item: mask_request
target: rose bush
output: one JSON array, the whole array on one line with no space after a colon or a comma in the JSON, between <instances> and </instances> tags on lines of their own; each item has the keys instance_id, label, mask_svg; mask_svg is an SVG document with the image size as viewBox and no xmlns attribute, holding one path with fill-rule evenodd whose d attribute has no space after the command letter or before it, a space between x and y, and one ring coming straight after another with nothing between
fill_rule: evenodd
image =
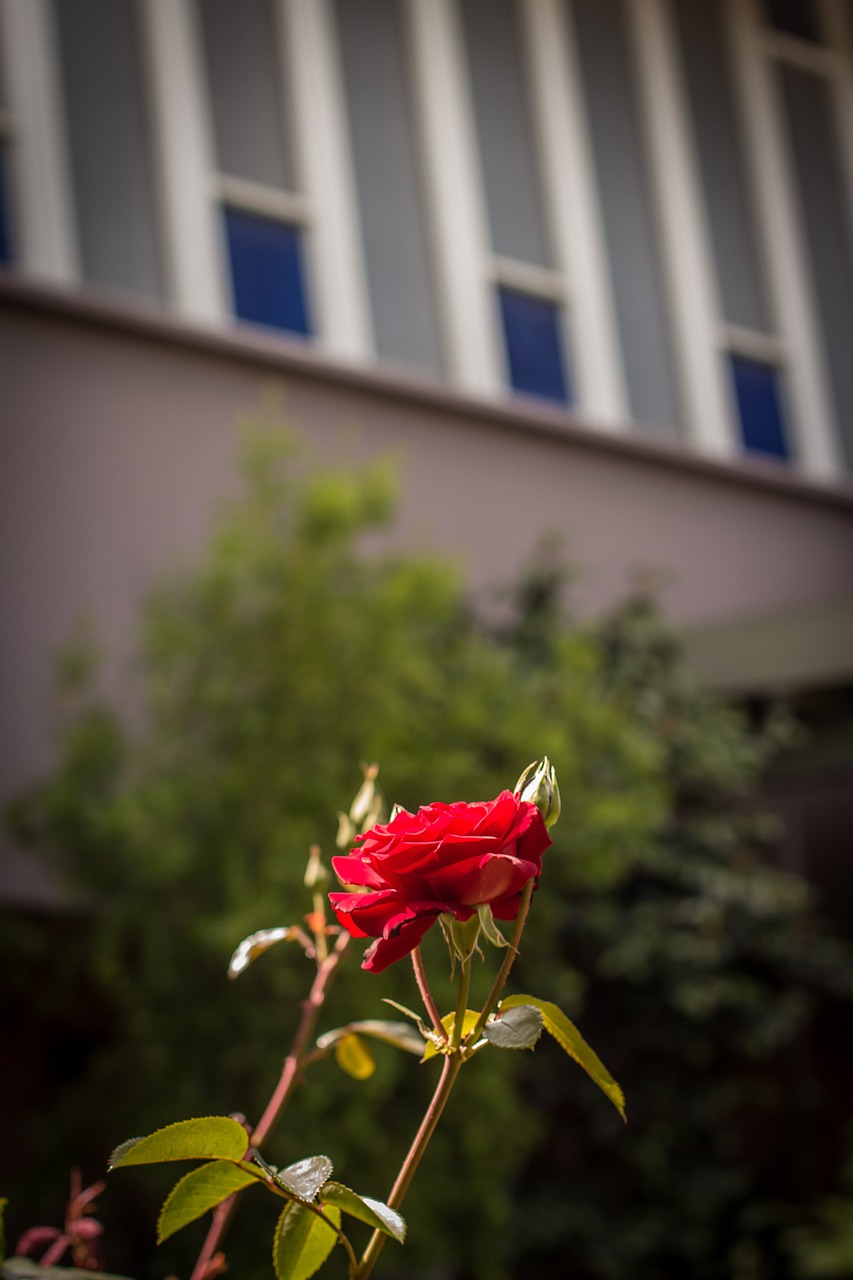
<instances>
[{"instance_id":1,"label":"rose bush","mask_svg":"<svg viewBox=\"0 0 853 1280\"><path fill-rule=\"evenodd\" d=\"M375 938L365 954L362 968L377 973L411 952L440 914L446 913L463 922L471 918L479 906L488 903L496 919L511 920L517 915L522 889L540 876L542 855L551 843L543 817L536 805L506 790L493 800L479 803L431 803L414 814L402 809L388 824L378 825L359 838L350 854L333 858L333 867L342 884L357 890L329 894L337 919L352 936Z\"/></svg>"}]
</instances>

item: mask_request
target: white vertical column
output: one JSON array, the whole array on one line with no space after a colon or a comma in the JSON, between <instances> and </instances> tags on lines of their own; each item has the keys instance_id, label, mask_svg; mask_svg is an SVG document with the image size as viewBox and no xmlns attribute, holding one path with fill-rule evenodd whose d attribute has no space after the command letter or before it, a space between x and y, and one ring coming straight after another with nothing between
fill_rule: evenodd
<instances>
[{"instance_id":1,"label":"white vertical column","mask_svg":"<svg viewBox=\"0 0 853 1280\"><path fill-rule=\"evenodd\" d=\"M79 272L70 177L62 118L55 34L47 0L0 0L0 21L7 58L10 107L15 119L15 144L12 149L12 167L18 216L14 227L22 268L29 274L59 284L73 284L79 279Z\"/></svg>"},{"instance_id":2,"label":"white vertical column","mask_svg":"<svg viewBox=\"0 0 853 1280\"><path fill-rule=\"evenodd\" d=\"M760 20L755 0L725 0L725 11L761 235L778 331L788 350L789 382L800 461L804 470L818 478L835 476L841 471L832 405L828 393L827 374L816 325L814 302L804 256L804 239L797 212L797 201L768 64L760 46Z\"/></svg>"},{"instance_id":3,"label":"white vertical column","mask_svg":"<svg viewBox=\"0 0 853 1280\"><path fill-rule=\"evenodd\" d=\"M286 77L292 88L289 100L294 112L295 143L301 179L311 207L312 279L321 342L330 353L347 360L363 361L373 354L374 346L366 280L364 273L355 183L350 160L338 52L327 0L279 0Z\"/></svg>"},{"instance_id":4,"label":"white vertical column","mask_svg":"<svg viewBox=\"0 0 853 1280\"><path fill-rule=\"evenodd\" d=\"M155 158L162 216L170 298L180 313L190 319L211 323L221 322L228 314L226 270L218 226L218 209L212 197L213 149L208 116L198 33L190 0L143 0L142 7L147 74L154 119Z\"/></svg>"},{"instance_id":5,"label":"white vertical column","mask_svg":"<svg viewBox=\"0 0 853 1280\"><path fill-rule=\"evenodd\" d=\"M573 359L580 410L601 426L618 429L626 425L630 416L596 186L580 87L580 69L571 19L559 0L524 0L523 14L535 119L540 146L545 194L557 269L569 281Z\"/></svg>"},{"instance_id":6,"label":"white vertical column","mask_svg":"<svg viewBox=\"0 0 853 1280\"><path fill-rule=\"evenodd\" d=\"M718 305L713 266L700 195L700 187L689 140L687 108L679 76L670 13L664 0L627 0L633 33L647 131L658 218L662 236L662 250L689 433L694 443L709 455L730 456L736 452L732 403L717 345Z\"/></svg>"},{"instance_id":7,"label":"white vertical column","mask_svg":"<svg viewBox=\"0 0 853 1280\"><path fill-rule=\"evenodd\" d=\"M427 204L437 266L439 299L451 376L460 388L476 393L494 394L502 389L501 364L495 314L487 268L488 243L472 110L468 98L458 17L452 0L407 0L408 31L416 91L418 125L425 164Z\"/></svg>"}]
</instances>

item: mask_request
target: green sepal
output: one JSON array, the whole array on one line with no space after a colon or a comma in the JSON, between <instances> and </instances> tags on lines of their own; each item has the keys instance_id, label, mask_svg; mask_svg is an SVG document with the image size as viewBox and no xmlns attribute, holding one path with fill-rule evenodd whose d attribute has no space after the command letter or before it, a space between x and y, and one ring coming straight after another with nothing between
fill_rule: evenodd
<instances>
[{"instance_id":1,"label":"green sepal","mask_svg":"<svg viewBox=\"0 0 853 1280\"><path fill-rule=\"evenodd\" d=\"M338 1237L335 1231L315 1213L304 1204L292 1203L285 1208L280 1217L275 1232L273 1250L273 1262L277 1280L308 1280L323 1264L336 1244ZM340 1210L331 1205L325 1211L328 1218L339 1227L341 1217Z\"/></svg>"},{"instance_id":2,"label":"green sepal","mask_svg":"<svg viewBox=\"0 0 853 1280\"><path fill-rule=\"evenodd\" d=\"M230 1117L215 1116L180 1121L165 1127L148 1136L129 1140L121 1144L112 1152L108 1164L110 1170L120 1167L187 1159L217 1159L241 1161L250 1143L246 1132L238 1122Z\"/></svg>"},{"instance_id":3,"label":"green sepal","mask_svg":"<svg viewBox=\"0 0 853 1280\"><path fill-rule=\"evenodd\" d=\"M335 1058L340 1068L353 1079L360 1080L365 1080L372 1076L376 1068L375 1060L369 1048L359 1036L350 1032L340 1037L335 1044Z\"/></svg>"},{"instance_id":4,"label":"green sepal","mask_svg":"<svg viewBox=\"0 0 853 1280\"><path fill-rule=\"evenodd\" d=\"M502 1011L500 1016L486 1023L483 1030L484 1037L495 1047L507 1049L533 1049L540 1037L543 1029L544 1019L542 1012L534 1006L529 1004L516 1006Z\"/></svg>"},{"instance_id":5,"label":"green sepal","mask_svg":"<svg viewBox=\"0 0 853 1280\"><path fill-rule=\"evenodd\" d=\"M189 1223L196 1220L209 1210L214 1208L234 1193L257 1181L257 1175L245 1168L227 1161L213 1161L192 1170L177 1182L163 1204L157 1223L157 1244L161 1243Z\"/></svg>"},{"instance_id":6,"label":"green sepal","mask_svg":"<svg viewBox=\"0 0 853 1280\"><path fill-rule=\"evenodd\" d=\"M480 929L480 922L478 914L474 913L468 921L460 921L448 913L443 913L438 917L451 957L451 965L457 958L462 964L470 959L477 948Z\"/></svg>"},{"instance_id":7,"label":"green sepal","mask_svg":"<svg viewBox=\"0 0 853 1280\"><path fill-rule=\"evenodd\" d=\"M498 948L505 948L509 946L509 942L496 926L490 904L485 903L479 905L477 909L480 929L487 941Z\"/></svg>"},{"instance_id":8,"label":"green sepal","mask_svg":"<svg viewBox=\"0 0 853 1280\"><path fill-rule=\"evenodd\" d=\"M371 1037L389 1044L401 1050L422 1056L425 1046L425 1039L405 1023L380 1020L364 1020L351 1023L345 1026L323 1034L316 1042L319 1049L326 1049L335 1045L345 1037L351 1034ZM420 1016L398 1007L418 1022L421 1022Z\"/></svg>"},{"instance_id":9,"label":"green sepal","mask_svg":"<svg viewBox=\"0 0 853 1280\"><path fill-rule=\"evenodd\" d=\"M425 1049L421 1061L426 1061L441 1053L446 1053L449 1047L446 1042L439 1042L437 1035L432 1033L430 1040ZM467 1009L464 1016L461 1036L462 1040L475 1028L480 1016L479 1011ZM455 1019L455 1012L444 1016L441 1020L442 1026L449 1037L452 1032Z\"/></svg>"},{"instance_id":10,"label":"green sepal","mask_svg":"<svg viewBox=\"0 0 853 1280\"><path fill-rule=\"evenodd\" d=\"M407 1226L405 1221L399 1213L384 1203L365 1196L361 1196L342 1184L335 1182L329 1182L321 1189L320 1198L323 1205L333 1204L349 1215L358 1219L374 1229L379 1230L401 1244L405 1241Z\"/></svg>"},{"instance_id":11,"label":"green sepal","mask_svg":"<svg viewBox=\"0 0 853 1280\"><path fill-rule=\"evenodd\" d=\"M527 995L513 995L502 1001L501 1012L524 1005L532 1005L542 1013L544 1028L560 1045L587 1073L614 1105L624 1121L627 1122L624 1093L592 1049L585 1041L576 1027L555 1004Z\"/></svg>"},{"instance_id":12,"label":"green sepal","mask_svg":"<svg viewBox=\"0 0 853 1280\"><path fill-rule=\"evenodd\" d=\"M333 1172L333 1163L325 1154L305 1158L277 1171L276 1178L277 1183L299 1200L310 1203L314 1201L320 1189L329 1179Z\"/></svg>"}]
</instances>

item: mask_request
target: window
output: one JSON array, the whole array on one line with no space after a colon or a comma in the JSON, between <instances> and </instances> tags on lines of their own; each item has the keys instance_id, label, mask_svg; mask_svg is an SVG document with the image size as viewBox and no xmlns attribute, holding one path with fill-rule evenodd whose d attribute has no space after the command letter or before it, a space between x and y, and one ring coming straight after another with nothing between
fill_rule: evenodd
<instances>
[{"instance_id":1,"label":"window","mask_svg":"<svg viewBox=\"0 0 853 1280\"><path fill-rule=\"evenodd\" d=\"M571 8L579 47L586 104L616 311L632 417L646 426L670 435L678 434L680 410L673 359L673 348L663 289L664 276L655 217L647 175L647 159L641 129L642 110L623 0L564 0Z\"/></svg>"},{"instance_id":2,"label":"window","mask_svg":"<svg viewBox=\"0 0 853 1280\"><path fill-rule=\"evenodd\" d=\"M780 61L777 71L784 118L788 132L794 176L802 212L806 253L814 290L818 321L847 467L853 469L853 360L850 355L853 338L853 246L851 242L850 210L846 208L841 144L831 102L832 85L828 76Z\"/></svg>"},{"instance_id":3,"label":"window","mask_svg":"<svg viewBox=\"0 0 853 1280\"><path fill-rule=\"evenodd\" d=\"M434 294L433 273L424 209L423 187L402 9L400 0L339 0L333 5L339 49L375 347L379 357L434 373L440 372L443 365Z\"/></svg>"},{"instance_id":4,"label":"window","mask_svg":"<svg viewBox=\"0 0 853 1280\"><path fill-rule=\"evenodd\" d=\"M307 276L305 239L309 224L307 203L301 194L291 137L287 97L282 79L284 32L279 28L275 6L268 0L197 0L211 107L217 167L216 190L220 203L230 271L233 312L239 319L303 336L313 333Z\"/></svg>"},{"instance_id":5,"label":"window","mask_svg":"<svg viewBox=\"0 0 853 1280\"><path fill-rule=\"evenodd\" d=\"M55 19L79 250L83 276L89 282L157 299L164 294L151 165L151 144L142 83L135 7L130 0L54 0L53 11Z\"/></svg>"},{"instance_id":6,"label":"window","mask_svg":"<svg viewBox=\"0 0 853 1280\"><path fill-rule=\"evenodd\" d=\"M564 344L560 330L560 310L554 303L509 288L499 287L498 292L511 386L517 392L563 403L571 401L570 386L565 365Z\"/></svg>"},{"instance_id":7,"label":"window","mask_svg":"<svg viewBox=\"0 0 853 1280\"><path fill-rule=\"evenodd\" d=\"M732 355L729 362L738 410L742 443L746 451L785 460L790 457L783 416L778 371L773 365L738 355Z\"/></svg>"},{"instance_id":8,"label":"window","mask_svg":"<svg viewBox=\"0 0 853 1280\"><path fill-rule=\"evenodd\" d=\"M300 232L285 223L226 206L224 213L233 283L235 312L240 319L307 336L312 332L305 293L303 256Z\"/></svg>"},{"instance_id":9,"label":"window","mask_svg":"<svg viewBox=\"0 0 853 1280\"><path fill-rule=\"evenodd\" d=\"M822 42L819 22L815 7L814 0L764 0L764 8L769 25L780 32L808 41L818 43Z\"/></svg>"}]
</instances>

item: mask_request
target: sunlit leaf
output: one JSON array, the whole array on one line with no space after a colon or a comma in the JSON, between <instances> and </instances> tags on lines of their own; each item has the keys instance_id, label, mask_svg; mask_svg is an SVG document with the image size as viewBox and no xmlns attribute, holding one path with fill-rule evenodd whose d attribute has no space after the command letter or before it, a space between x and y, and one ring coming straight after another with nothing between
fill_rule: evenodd
<instances>
[{"instance_id":1,"label":"sunlit leaf","mask_svg":"<svg viewBox=\"0 0 853 1280\"><path fill-rule=\"evenodd\" d=\"M353 1078L359 1080L365 1080L373 1074L376 1068L375 1060L372 1054L361 1038L357 1035L350 1033L340 1037L335 1046L335 1058L342 1070Z\"/></svg>"},{"instance_id":2,"label":"sunlit leaf","mask_svg":"<svg viewBox=\"0 0 853 1280\"><path fill-rule=\"evenodd\" d=\"M326 1155L317 1155L303 1159L278 1171L277 1180L298 1199L312 1203L320 1189L333 1174L333 1163Z\"/></svg>"},{"instance_id":3,"label":"sunlit leaf","mask_svg":"<svg viewBox=\"0 0 853 1280\"><path fill-rule=\"evenodd\" d=\"M163 1204L158 1220L157 1241L161 1243L190 1222L195 1220L233 1194L256 1181L256 1177L245 1169L226 1161L214 1161L190 1171L176 1184Z\"/></svg>"},{"instance_id":4,"label":"sunlit leaf","mask_svg":"<svg viewBox=\"0 0 853 1280\"><path fill-rule=\"evenodd\" d=\"M344 1212L383 1232L400 1243L404 1242L407 1228L405 1221L401 1215L384 1203L356 1193L349 1188L339 1183L329 1182L322 1188L321 1197L322 1204L334 1204Z\"/></svg>"},{"instance_id":5,"label":"sunlit leaf","mask_svg":"<svg viewBox=\"0 0 853 1280\"><path fill-rule=\"evenodd\" d=\"M13 1257L0 1264L0 1280L92 1280L93 1275L97 1274L97 1280L129 1280L125 1277L101 1272L94 1273L90 1270L84 1270L62 1266L52 1266L44 1267L32 1259L20 1257Z\"/></svg>"},{"instance_id":6,"label":"sunlit leaf","mask_svg":"<svg viewBox=\"0 0 853 1280\"><path fill-rule=\"evenodd\" d=\"M362 1020L323 1034L317 1041L318 1048L325 1049L331 1047L344 1037L352 1033L369 1036L389 1044L397 1048L419 1056L423 1054L426 1043L423 1037L406 1023L377 1020Z\"/></svg>"},{"instance_id":7,"label":"sunlit leaf","mask_svg":"<svg viewBox=\"0 0 853 1280\"><path fill-rule=\"evenodd\" d=\"M277 1280L308 1280L323 1264L333 1248L338 1238L335 1231L304 1204L292 1203L285 1208L278 1222L274 1239L273 1260ZM324 1212L337 1227L340 1223L340 1210L331 1204Z\"/></svg>"},{"instance_id":8,"label":"sunlit leaf","mask_svg":"<svg viewBox=\"0 0 853 1280\"><path fill-rule=\"evenodd\" d=\"M541 1035L544 1022L542 1011L532 1005L520 1005L502 1011L499 1018L486 1023L483 1032L485 1038L496 1047L507 1049L533 1049Z\"/></svg>"},{"instance_id":9,"label":"sunlit leaf","mask_svg":"<svg viewBox=\"0 0 853 1280\"><path fill-rule=\"evenodd\" d=\"M127 1166L187 1159L219 1159L239 1161L244 1155L249 1144L246 1132L237 1121L229 1117L215 1116L180 1121L165 1127L148 1136L127 1141L114 1150L108 1163L110 1169Z\"/></svg>"},{"instance_id":10,"label":"sunlit leaf","mask_svg":"<svg viewBox=\"0 0 853 1280\"><path fill-rule=\"evenodd\" d=\"M240 975L259 955L283 940L291 940L298 935L298 930L292 926L271 928L260 930L243 939L233 953L228 968L228 976L233 979Z\"/></svg>"},{"instance_id":11,"label":"sunlit leaf","mask_svg":"<svg viewBox=\"0 0 853 1280\"><path fill-rule=\"evenodd\" d=\"M615 1106L624 1120L626 1120L625 1101L623 1091L591 1048L585 1041L576 1027L555 1004L527 995L513 995L502 1001L501 1012L524 1005L532 1005L542 1013L545 1030L554 1037L567 1054L581 1066Z\"/></svg>"},{"instance_id":12,"label":"sunlit leaf","mask_svg":"<svg viewBox=\"0 0 853 1280\"><path fill-rule=\"evenodd\" d=\"M470 1009L465 1011L462 1030L462 1039L474 1029L480 1016L479 1011ZM426 1061L435 1056L442 1051L440 1046L436 1045L434 1041L430 1041L423 1053L422 1061ZM440 1020L446 1033L449 1037L454 1026L455 1013L450 1013Z\"/></svg>"}]
</instances>

